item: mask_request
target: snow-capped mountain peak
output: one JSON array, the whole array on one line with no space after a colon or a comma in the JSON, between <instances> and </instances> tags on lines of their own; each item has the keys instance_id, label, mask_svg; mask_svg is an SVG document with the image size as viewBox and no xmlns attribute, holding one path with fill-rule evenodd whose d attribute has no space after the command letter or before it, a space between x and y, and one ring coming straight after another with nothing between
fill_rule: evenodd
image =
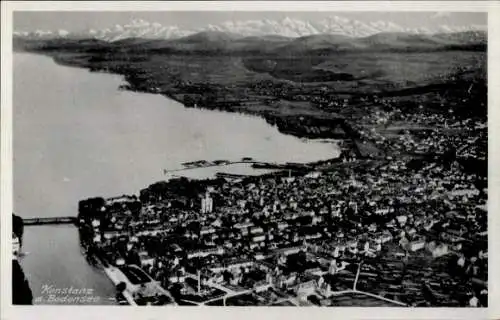
<instances>
[{"instance_id":1,"label":"snow-capped mountain peak","mask_svg":"<svg viewBox=\"0 0 500 320\"><path fill-rule=\"evenodd\" d=\"M69 34L70 33L66 30L61 29L57 31L57 34L62 37L68 36Z\"/></svg>"},{"instance_id":2,"label":"snow-capped mountain peak","mask_svg":"<svg viewBox=\"0 0 500 320\"><path fill-rule=\"evenodd\" d=\"M448 33L467 31L485 31L487 26L449 26L445 25L433 28L426 28L422 27L413 29L406 28L389 21L375 21L366 23L361 21L334 15L319 21L309 21L288 17L279 20L261 19L263 20L229 21L208 25L202 28L192 29L182 29L174 25L166 25L156 22L151 22L141 19L134 19L129 23L122 25L116 25L106 29L96 30L92 29L74 34L85 35L106 41L117 41L122 39L138 37L156 39L174 39L205 31L214 31L249 36L279 35L293 38L321 34L332 34L353 37L365 37L379 33L396 32L402 32L419 34ZM65 30L51 31L38 30L27 34L37 37L71 37L72 33ZM27 32L20 31L13 33L17 36L26 36Z\"/></svg>"}]
</instances>

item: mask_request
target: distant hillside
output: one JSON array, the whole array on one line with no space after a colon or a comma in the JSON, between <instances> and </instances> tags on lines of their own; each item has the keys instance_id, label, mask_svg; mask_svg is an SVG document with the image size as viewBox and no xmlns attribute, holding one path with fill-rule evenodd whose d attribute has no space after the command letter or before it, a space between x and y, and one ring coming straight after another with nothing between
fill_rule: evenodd
<instances>
[{"instance_id":1,"label":"distant hillside","mask_svg":"<svg viewBox=\"0 0 500 320\"><path fill-rule=\"evenodd\" d=\"M464 31L466 32L443 33L438 33L433 35L434 39L439 39L445 41L449 41L455 44L486 44L488 39L486 32L482 31Z\"/></svg>"},{"instance_id":2,"label":"distant hillside","mask_svg":"<svg viewBox=\"0 0 500 320\"><path fill-rule=\"evenodd\" d=\"M292 38L284 37L280 36L270 35L268 36L255 36L240 38L233 41L227 46L227 50L232 53L251 54L268 54L272 52L278 48L294 40Z\"/></svg>"},{"instance_id":3,"label":"distant hillside","mask_svg":"<svg viewBox=\"0 0 500 320\"><path fill-rule=\"evenodd\" d=\"M13 40L13 51L37 51L41 52L45 51L49 52L54 51L86 52L100 51L103 50L108 51L111 47L109 43L98 39L72 39L58 38L54 39L34 40L33 39L27 40L22 38L14 37Z\"/></svg>"},{"instance_id":4,"label":"distant hillside","mask_svg":"<svg viewBox=\"0 0 500 320\"><path fill-rule=\"evenodd\" d=\"M171 41L171 43L190 43L195 44L216 43L230 42L234 40L243 37L236 34L217 31L204 31L198 33L177 39Z\"/></svg>"},{"instance_id":5,"label":"distant hillside","mask_svg":"<svg viewBox=\"0 0 500 320\"><path fill-rule=\"evenodd\" d=\"M347 36L330 34L322 34L296 38L291 38L273 35L254 37L244 37L234 34L215 31L207 31L171 40L136 38L128 38L112 42L108 42L96 39L73 39L61 38L41 40L26 39L14 37L15 49L40 50L70 50L86 52L95 49L102 50L139 51L146 53L150 50L157 53L218 54L253 54L260 53L280 56L320 54L329 54L337 52L388 51L405 51L412 52L450 50L486 50L487 36L485 32L470 31L450 34L438 34L434 35L412 34L398 32L378 34L360 38L352 38Z\"/></svg>"},{"instance_id":6,"label":"distant hillside","mask_svg":"<svg viewBox=\"0 0 500 320\"><path fill-rule=\"evenodd\" d=\"M356 45L353 41L354 39L350 37L341 35L322 34L318 35L314 35L297 38L290 43L277 49L282 52L295 53L312 51L324 49L339 50L348 50L357 49Z\"/></svg>"},{"instance_id":7,"label":"distant hillside","mask_svg":"<svg viewBox=\"0 0 500 320\"><path fill-rule=\"evenodd\" d=\"M228 86L251 83L262 80L287 81L304 84L325 84L339 91L351 91L355 89L370 91L401 89L425 85L436 82L446 82L456 74L484 73L486 69L486 52L487 38L486 33L469 31L452 34L423 35L398 32L384 33L358 38L332 34L323 34L294 38L273 35L247 37L215 31L210 31L170 40L159 39L129 38L111 42L95 39L85 39L75 40L62 38L46 40L32 40L14 39L15 47L30 51L52 54L59 63L86 67L92 70L109 70L128 75L138 85L146 78L153 78L159 89L169 83L185 83L189 86L194 83L213 84ZM192 89L196 92L202 89Z\"/></svg>"},{"instance_id":8,"label":"distant hillside","mask_svg":"<svg viewBox=\"0 0 500 320\"><path fill-rule=\"evenodd\" d=\"M355 42L366 48L406 48L410 47L425 48L436 48L447 43L430 35L426 35L399 33L382 33L363 38L357 39L356 38Z\"/></svg>"}]
</instances>

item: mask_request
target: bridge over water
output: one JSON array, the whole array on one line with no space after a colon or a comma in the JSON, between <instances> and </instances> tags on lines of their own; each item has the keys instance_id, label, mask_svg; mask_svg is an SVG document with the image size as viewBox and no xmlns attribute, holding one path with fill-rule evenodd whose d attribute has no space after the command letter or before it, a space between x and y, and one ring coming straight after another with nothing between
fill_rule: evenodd
<instances>
[{"instance_id":1,"label":"bridge over water","mask_svg":"<svg viewBox=\"0 0 500 320\"><path fill-rule=\"evenodd\" d=\"M76 224L77 222L77 218L73 216L68 216L64 217L47 217L39 218L41 217L29 218L24 218L23 221L25 226L47 225L58 224Z\"/></svg>"}]
</instances>

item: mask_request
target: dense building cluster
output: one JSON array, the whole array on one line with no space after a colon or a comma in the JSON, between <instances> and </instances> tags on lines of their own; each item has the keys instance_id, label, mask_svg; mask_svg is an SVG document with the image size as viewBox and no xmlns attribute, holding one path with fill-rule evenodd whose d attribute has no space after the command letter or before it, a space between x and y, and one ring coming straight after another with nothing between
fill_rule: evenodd
<instances>
[{"instance_id":1,"label":"dense building cluster","mask_svg":"<svg viewBox=\"0 0 500 320\"><path fill-rule=\"evenodd\" d=\"M148 196L109 199L96 205L88 202L91 208L80 216L92 225L84 238L89 251L97 253L112 265L138 265L172 292L179 304L269 305L287 303L294 305L336 305L339 295L356 294L369 300L392 304L461 306L486 304L487 259L486 200L485 178L473 173L466 173L457 161L449 163L404 159L398 160L366 160L337 164L335 169L324 169L297 176L270 176L240 180L215 180L192 192L168 190L168 184L163 188L150 188Z\"/></svg>"},{"instance_id":2,"label":"dense building cluster","mask_svg":"<svg viewBox=\"0 0 500 320\"><path fill-rule=\"evenodd\" d=\"M416 155L443 154L452 149L456 151L458 157L471 157L482 160L486 160L487 144L487 128L485 119L457 119L441 114L427 114L423 112L411 114L404 114L396 110L388 112L384 111L377 111L363 116L353 127L357 129L363 139L374 143L380 148L386 150L395 155L406 154Z\"/></svg>"},{"instance_id":3,"label":"dense building cluster","mask_svg":"<svg viewBox=\"0 0 500 320\"><path fill-rule=\"evenodd\" d=\"M107 199L89 199L80 203L80 211L82 242L90 255L113 266L137 265L171 293L178 304L201 305L344 305L348 299L351 305L460 306L486 306L488 270L487 223L487 129L485 116L468 117L455 105L472 103L472 84L466 92L469 96L445 101L451 108L444 110L443 95L428 103L425 96L405 104L396 98L371 96L347 100L340 96L334 97L320 87L309 101L318 108L336 112L342 116L335 121L291 116L276 120L279 129L318 136L325 134L342 136L342 156L336 161L312 164L289 172L243 178L226 177L207 181L179 179L153 184L136 196ZM251 88L273 98L291 94L301 100L292 89L263 81ZM431 103L437 104L438 111L428 108ZM288 127L306 128L299 132Z\"/></svg>"}]
</instances>

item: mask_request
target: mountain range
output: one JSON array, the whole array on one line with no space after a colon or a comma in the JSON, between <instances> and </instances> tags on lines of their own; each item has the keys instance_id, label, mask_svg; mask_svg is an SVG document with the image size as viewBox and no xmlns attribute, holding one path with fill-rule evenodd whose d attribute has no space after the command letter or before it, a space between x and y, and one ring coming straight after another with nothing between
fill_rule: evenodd
<instances>
[{"instance_id":1,"label":"mountain range","mask_svg":"<svg viewBox=\"0 0 500 320\"><path fill-rule=\"evenodd\" d=\"M154 39L159 40L177 39L195 35L201 33L230 35L232 39L254 37L275 36L291 38L297 38L324 34L354 38L367 37L383 33L401 33L419 35L426 35L478 31L486 31L486 26L479 25L463 26L454 26L442 25L432 28L406 28L389 21L379 21L367 23L352 19L336 16L332 16L320 21L306 21L287 17L281 20L268 20L228 21L216 25L210 24L202 28L194 29L183 29L176 26L164 25L156 22L152 23L141 19L132 20L130 23L100 30L93 29L76 32L71 32L64 30L15 31L14 36L20 38L35 39L68 38L74 39L83 38L93 38L108 42L114 42L130 38Z\"/></svg>"}]
</instances>

